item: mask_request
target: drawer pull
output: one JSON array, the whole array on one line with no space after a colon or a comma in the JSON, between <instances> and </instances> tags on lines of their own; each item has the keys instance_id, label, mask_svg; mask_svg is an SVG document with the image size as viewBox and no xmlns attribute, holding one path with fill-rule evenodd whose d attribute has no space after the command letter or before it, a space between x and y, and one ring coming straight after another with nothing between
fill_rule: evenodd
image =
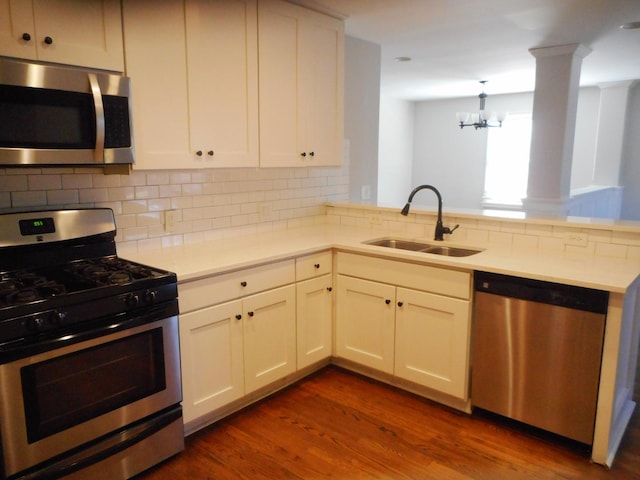
<instances>
[{"instance_id":1,"label":"drawer pull","mask_svg":"<svg viewBox=\"0 0 640 480\"><path fill-rule=\"evenodd\" d=\"M330 292L332 292L332 287L327 287L327 291Z\"/></svg>"},{"instance_id":2,"label":"drawer pull","mask_svg":"<svg viewBox=\"0 0 640 480\"><path fill-rule=\"evenodd\" d=\"M398 302L397 305L398 307L402 307L403 306L403 302Z\"/></svg>"},{"instance_id":3,"label":"drawer pull","mask_svg":"<svg viewBox=\"0 0 640 480\"><path fill-rule=\"evenodd\" d=\"M386 299L385 302L385 304L389 305L391 302L391 300L390 299Z\"/></svg>"},{"instance_id":4,"label":"drawer pull","mask_svg":"<svg viewBox=\"0 0 640 480\"><path fill-rule=\"evenodd\" d=\"M321 268L320 267L320 264L318 263L313 265L315 266L314 267L317 269Z\"/></svg>"},{"instance_id":5,"label":"drawer pull","mask_svg":"<svg viewBox=\"0 0 640 480\"><path fill-rule=\"evenodd\" d=\"M254 312L253 311L249 311L248 313L249 317L253 317L254 316Z\"/></svg>"},{"instance_id":6,"label":"drawer pull","mask_svg":"<svg viewBox=\"0 0 640 480\"><path fill-rule=\"evenodd\" d=\"M234 317L238 320L241 320L242 316L241 314L238 314Z\"/></svg>"},{"instance_id":7,"label":"drawer pull","mask_svg":"<svg viewBox=\"0 0 640 480\"><path fill-rule=\"evenodd\" d=\"M239 284L243 287L246 287L247 286L247 282L245 281L243 281Z\"/></svg>"}]
</instances>

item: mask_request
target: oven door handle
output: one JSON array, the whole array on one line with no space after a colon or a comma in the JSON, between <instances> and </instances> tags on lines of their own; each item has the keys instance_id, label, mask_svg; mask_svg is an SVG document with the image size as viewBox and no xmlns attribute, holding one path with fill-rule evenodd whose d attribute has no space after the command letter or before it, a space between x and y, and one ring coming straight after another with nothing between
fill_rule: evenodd
<instances>
[{"instance_id":1,"label":"oven door handle","mask_svg":"<svg viewBox=\"0 0 640 480\"><path fill-rule=\"evenodd\" d=\"M178 302L174 301L148 308L143 315L134 315L121 318L115 318L106 322L102 320L90 328L87 326L77 331L69 332L60 332L59 336L52 338L43 338L34 343L15 342L2 345L0 349L0 364L3 364L55 350L75 344L113 334L139 326L148 324L178 315Z\"/></svg>"}]
</instances>

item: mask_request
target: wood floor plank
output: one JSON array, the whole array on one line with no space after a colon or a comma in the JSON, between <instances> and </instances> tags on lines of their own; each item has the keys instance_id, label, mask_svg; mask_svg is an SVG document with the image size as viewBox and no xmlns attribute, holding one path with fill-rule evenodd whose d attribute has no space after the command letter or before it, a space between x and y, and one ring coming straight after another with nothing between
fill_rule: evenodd
<instances>
[{"instance_id":1,"label":"wood floor plank","mask_svg":"<svg viewBox=\"0 0 640 480\"><path fill-rule=\"evenodd\" d=\"M140 480L213 479L416 479L485 480L554 479L637 480L640 476L640 412L635 413L612 470L589 462L589 447L483 412L468 415L336 367L330 366L286 389L188 437L184 452L140 476Z\"/></svg>"}]
</instances>

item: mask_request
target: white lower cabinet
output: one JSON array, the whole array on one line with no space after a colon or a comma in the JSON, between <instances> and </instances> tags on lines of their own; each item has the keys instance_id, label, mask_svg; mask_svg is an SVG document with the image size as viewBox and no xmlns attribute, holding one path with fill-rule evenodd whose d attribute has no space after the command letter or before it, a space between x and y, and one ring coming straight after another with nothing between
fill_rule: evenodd
<instances>
[{"instance_id":1,"label":"white lower cabinet","mask_svg":"<svg viewBox=\"0 0 640 480\"><path fill-rule=\"evenodd\" d=\"M301 369L331 357L333 346L333 290L332 273L333 253L328 250L297 258L296 262L297 346L297 368Z\"/></svg>"},{"instance_id":2,"label":"white lower cabinet","mask_svg":"<svg viewBox=\"0 0 640 480\"><path fill-rule=\"evenodd\" d=\"M463 399L468 398L468 358L470 319L470 309L468 301L409 289L397 288L395 350L395 375L446 394Z\"/></svg>"},{"instance_id":3,"label":"white lower cabinet","mask_svg":"<svg viewBox=\"0 0 640 480\"><path fill-rule=\"evenodd\" d=\"M394 359L395 287L384 284L361 279L338 275L337 282L336 352L338 356L386 373L393 373Z\"/></svg>"},{"instance_id":4,"label":"white lower cabinet","mask_svg":"<svg viewBox=\"0 0 640 480\"><path fill-rule=\"evenodd\" d=\"M346 253L338 253L336 340L336 352L338 356L463 400L468 399L469 366L471 273Z\"/></svg>"},{"instance_id":5,"label":"white lower cabinet","mask_svg":"<svg viewBox=\"0 0 640 480\"><path fill-rule=\"evenodd\" d=\"M333 300L331 275L325 275L320 277L298 283L296 287L297 304L297 365L300 369L332 356L332 310Z\"/></svg>"},{"instance_id":6,"label":"white lower cabinet","mask_svg":"<svg viewBox=\"0 0 640 480\"><path fill-rule=\"evenodd\" d=\"M180 335L183 393L183 414L185 423L207 415L237 399L284 377L296 371L296 310L295 267L293 259L179 284L180 318Z\"/></svg>"},{"instance_id":7,"label":"white lower cabinet","mask_svg":"<svg viewBox=\"0 0 640 480\"><path fill-rule=\"evenodd\" d=\"M243 312L242 317L244 337L245 385L246 394L254 391L296 371L295 285L290 285L249 297L243 300Z\"/></svg>"},{"instance_id":8,"label":"white lower cabinet","mask_svg":"<svg viewBox=\"0 0 640 480\"><path fill-rule=\"evenodd\" d=\"M239 300L179 315L183 395L183 411L184 421L188 422L204 415L243 396L244 390L243 323L237 317L242 315L242 302Z\"/></svg>"}]
</instances>

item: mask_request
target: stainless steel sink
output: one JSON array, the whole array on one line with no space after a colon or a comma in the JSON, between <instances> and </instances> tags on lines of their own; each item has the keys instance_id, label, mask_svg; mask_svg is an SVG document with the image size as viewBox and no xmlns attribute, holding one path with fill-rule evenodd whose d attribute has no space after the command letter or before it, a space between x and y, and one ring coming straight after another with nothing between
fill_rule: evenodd
<instances>
[{"instance_id":1,"label":"stainless steel sink","mask_svg":"<svg viewBox=\"0 0 640 480\"><path fill-rule=\"evenodd\" d=\"M434 246L422 251L426 253L430 253L439 255L455 257L464 257L472 255L480 252L479 250L469 249L456 247L442 246Z\"/></svg>"},{"instance_id":2,"label":"stainless steel sink","mask_svg":"<svg viewBox=\"0 0 640 480\"><path fill-rule=\"evenodd\" d=\"M404 240L388 238L383 238L385 239L380 239L363 242L363 243L372 245L405 250L420 251L428 248L431 246L429 244Z\"/></svg>"},{"instance_id":3,"label":"stainless steel sink","mask_svg":"<svg viewBox=\"0 0 640 480\"><path fill-rule=\"evenodd\" d=\"M433 254L438 255L456 257L466 257L480 252L481 250L440 245L433 245L428 243L418 242L408 240L393 238L384 238L380 239L376 239L363 242L365 244L389 248L407 250Z\"/></svg>"}]
</instances>

